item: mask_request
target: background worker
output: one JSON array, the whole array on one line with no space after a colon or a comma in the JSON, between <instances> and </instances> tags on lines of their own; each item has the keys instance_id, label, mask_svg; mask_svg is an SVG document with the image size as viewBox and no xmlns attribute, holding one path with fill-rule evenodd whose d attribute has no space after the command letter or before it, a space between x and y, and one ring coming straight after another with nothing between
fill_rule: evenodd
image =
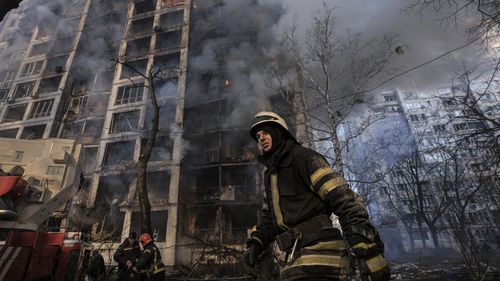
<instances>
[{"instance_id":1,"label":"background worker","mask_svg":"<svg viewBox=\"0 0 500 281\"><path fill-rule=\"evenodd\" d=\"M141 254L139 258L137 263L132 267L132 276L134 276L134 280L143 281L143 280L156 281L165 281L165 267L162 261L160 251L154 243L151 237L148 233L144 233L140 235L139 241L143 248L144 249Z\"/></svg>"},{"instance_id":2,"label":"background worker","mask_svg":"<svg viewBox=\"0 0 500 281\"><path fill-rule=\"evenodd\" d=\"M139 243L137 241L137 232L131 232L128 238L124 240L124 241L118 248L113 257L113 258L118 264L118 280L122 281L127 280L128 276L127 272L132 265L135 264L136 260L141 254Z\"/></svg>"},{"instance_id":3,"label":"background worker","mask_svg":"<svg viewBox=\"0 0 500 281\"><path fill-rule=\"evenodd\" d=\"M95 281L99 281L104 280L105 276L105 265L104 260L101 254L100 254L98 250L94 250L93 249L92 254L87 270L87 274L90 280Z\"/></svg>"}]
</instances>

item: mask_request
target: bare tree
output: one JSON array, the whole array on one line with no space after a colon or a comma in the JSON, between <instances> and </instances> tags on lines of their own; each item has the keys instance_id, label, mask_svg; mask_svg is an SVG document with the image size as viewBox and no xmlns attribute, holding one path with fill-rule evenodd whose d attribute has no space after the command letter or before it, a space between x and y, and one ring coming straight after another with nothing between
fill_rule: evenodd
<instances>
[{"instance_id":1,"label":"bare tree","mask_svg":"<svg viewBox=\"0 0 500 281\"><path fill-rule=\"evenodd\" d=\"M147 90L147 94L151 103L152 109L151 126L146 133L146 142L139 156L136 171L137 169L137 175L136 192L138 195L140 210L141 232L153 234L151 223L151 205L149 199L147 184L147 168L159 131L160 107L157 96L156 82L165 78L171 75L172 69L167 66L158 63L153 66L145 73L143 73L133 66L125 61L116 60L116 63L120 64L145 80L144 86ZM130 81L135 85L135 81L129 78Z\"/></svg>"},{"instance_id":2,"label":"bare tree","mask_svg":"<svg viewBox=\"0 0 500 281\"><path fill-rule=\"evenodd\" d=\"M470 70L465 71L456 79L452 95L448 97L442 97L442 101L445 105L449 105L453 109L460 109L460 111L456 111L449 115L450 119L448 123L452 124L456 129L462 129L456 126L464 126L462 131L458 140L458 144L463 145L471 145L486 148L497 163L500 162L500 121L496 116L499 109L498 98L495 93L500 89L500 85L497 75L500 64L500 60L495 66L491 74L487 76L480 74L475 77L471 77L475 71Z\"/></svg>"},{"instance_id":3,"label":"bare tree","mask_svg":"<svg viewBox=\"0 0 500 281\"><path fill-rule=\"evenodd\" d=\"M348 35L346 39L338 35L335 30L334 9L324 4L324 8L315 14L311 25L303 42L298 38L296 23L292 26L290 30L284 33L281 46L282 48L278 58L274 58L266 84L280 93L290 103L301 118L304 127L310 132L316 132L315 142L328 142L334 152L327 151L326 156L333 160L333 164L338 171L344 173L345 164L342 157L342 152L346 149L349 139L356 136L371 123L370 119L364 120L355 131L349 135L339 136L339 131L356 104L362 102L362 95L371 83L383 74L390 58L395 54L393 48L395 36L389 35L384 37L380 42L372 41L366 43L362 42L360 34ZM292 80L301 81L295 85L301 89L291 89L288 85L293 85Z\"/></svg>"},{"instance_id":4,"label":"bare tree","mask_svg":"<svg viewBox=\"0 0 500 281\"><path fill-rule=\"evenodd\" d=\"M390 207L395 213L398 219L398 221L402 223L409 237L410 243L410 251L412 252L415 250L414 235L413 229L415 221L412 213L413 205L405 206L409 204L407 200L405 205L404 197L398 190L394 189L394 185L389 176L386 179L377 183L377 186L380 187L383 193L388 200Z\"/></svg>"},{"instance_id":5,"label":"bare tree","mask_svg":"<svg viewBox=\"0 0 500 281\"><path fill-rule=\"evenodd\" d=\"M473 32L478 32L481 34L486 34L490 31L498 27L500 23L500 2L496 0L415 0L403 10L408 12L412 11L416 11L421 14L426 10L431 10L441 15L442 15L441 20L444 23L456 25L459 20L468 17L472 17L478 20L469 30Z\"/></svg>"},{"instance_id":6,"label":"bare tree","mask_svg":"<svg viewBox=\"0 0 500 281\"><path fill-rule=\"evenodd\" d=\"M436 249L440 248L438 237L439 227L439 220L443 215L447 207L446 202L435 199L435 189L431 178L434 166L427 165L422 161L420 153L417 150L407 155L404 155L396 164L391 177L391 182L383 187L383 191L392 201L391 197L404 204L408 212L401 217L405 217L413 215L416 221L421 238L423 248L428 248L425 242L426 238L426 227L431 234L434 248ZM392 206L396 212L401 213L400 207L393 203Z\"/></svg>"},{"instance_id":7,"label":"bare tree","mask_svg":"<svg viewBox=\"0 0 500 281\"><path fill-rule=\"evenodd\" d=\"M476 227L477 220L480 220L483 229L488 233L495 225L484 211L480 213L485 215L476 218L477 212L472 212L476 207L472 207L476 201L488 194L488 188L498 188L498 179L494 173L492 174L490 168L480 169L471 169L469 165L472 159L478 158L477 154L472 157L467 150L458 147L442 150L442 156L446 158L436 170L435 179L441 182L443 201L446 201L448 207L446 211L445 217L451 231L451 234L454 239L463 258L466 271L470 280L484 280L491 262L492 249L491 244L477 237L476 232L481 230Z\"/></svg>"}]
</instances>

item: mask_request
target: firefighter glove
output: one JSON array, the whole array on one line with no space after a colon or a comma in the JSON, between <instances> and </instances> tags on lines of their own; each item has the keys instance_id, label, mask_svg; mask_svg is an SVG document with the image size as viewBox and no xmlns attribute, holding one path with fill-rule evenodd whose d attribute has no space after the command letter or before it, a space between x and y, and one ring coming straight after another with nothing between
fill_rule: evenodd
<instances>
[{"instance_id":1,"label":"firefighter glove","mask_svg":"<svg viewBox=\"0 0 500 281\"><path fill-rule=\"evenodd\" d=\"M254 271L258 256L259 256L262 251L262 248L260 244L256 242L248 242L247 244L247 248L244 254L243 259L243 263L248 272L249 271Z\"/></svg>"},{"instance_id":2,"label":"firefighter glove","mask_svg":"<svg viewBox=\"0 0 500 281\"><path fill-rule=\"evenodd\" d=\"M369 275L372 281L385 281L390 279L390 271L387 262L384 257L383 252L383 245L380 239L380 243L374 242L376 243L371 242L367 239L361 236L353 235L350 240L353 255L360 260L360 270L362 275Z\"/></svg>"},{"instance_id":3,"label":"firefighter glove","mask_svg":"<svg viewBox=\"0 0 500 281\"><path fill-rule=\"evenodd\" d=\"M347 237L348 242L351 247L353 255L357 258L361 258L362 259L375 256L379 254L383 255L384 251L384 244L377 234L374 242L365 237L357 234L353 234Z\"/></svg>"},{"instance_id":4,"label":"firefighter glove","mask_svg":"<svg viewBox=\"0 0 500 281\"><path fill-rule=\"evenodd\" d=\"M383 255L379 253L379 255L361 261L361 266L360 271L362 275L368 275L372 281L386 281L390 280L390 270L386 261Z\"/></svg>"}]
</instances>

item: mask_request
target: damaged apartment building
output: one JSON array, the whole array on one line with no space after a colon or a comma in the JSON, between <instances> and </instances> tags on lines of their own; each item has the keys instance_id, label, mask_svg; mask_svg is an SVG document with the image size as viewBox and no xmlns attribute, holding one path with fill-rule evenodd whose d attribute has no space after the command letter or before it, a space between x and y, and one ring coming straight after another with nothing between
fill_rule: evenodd
<instances>
[{"instance_id":1,"label":"damaged apartment building","mask_svg":"<svg viewBox=\"0 0 500 281\"><path fill-rule=\"evenodd\" d=\"M79 163L86 180L85 188L74 200L63 228L87 232L95 242L114 242L116 247L131 231L140 231L139 208L135 187L136 165L151 126L152 108L147 89L153 85L160 108L159 131L148 167L147 178L154 236L168 266L192 263L192 253L199 244L242 246L245 242L247 229L258 222L261 198L261 171L256 160L256 147L247 131L252 117L258 110L276 110L290 121L294 119L293 109L256 79L265 64L264 51L273 40L268 27L279 21L281 8L248 0L231 1L213 0L194 1L180 0L106 1L102 0L40 1L28 0L5 17L0 28L0 137L31 140L52 138L71 139L81 146ZM202 262L216 262L217 257L208 255Z\"/></svg>"}]
</instances>

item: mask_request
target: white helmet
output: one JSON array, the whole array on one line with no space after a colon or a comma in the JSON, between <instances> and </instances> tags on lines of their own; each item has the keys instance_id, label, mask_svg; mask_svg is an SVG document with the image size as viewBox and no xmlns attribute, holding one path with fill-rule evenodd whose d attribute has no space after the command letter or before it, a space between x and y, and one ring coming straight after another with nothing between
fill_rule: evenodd
<instances>
[{"instance_id":1,"label":"white helmet","mask_svg":"<svg viewBox=\"0 0 500 281\"><path fill-rule=\"evenodd\" d=\"M257 141L256 135L257 131L256 130L258 126L263 124L268 123L276 124L287 132L292 139L297 143L297 142L294 137L291 133L285 121L282 117L277 114L273 112L262 111L258 113L254 116L254 118L253 123L249 131L252 138Z\"/></svg>"}]
</instances>

